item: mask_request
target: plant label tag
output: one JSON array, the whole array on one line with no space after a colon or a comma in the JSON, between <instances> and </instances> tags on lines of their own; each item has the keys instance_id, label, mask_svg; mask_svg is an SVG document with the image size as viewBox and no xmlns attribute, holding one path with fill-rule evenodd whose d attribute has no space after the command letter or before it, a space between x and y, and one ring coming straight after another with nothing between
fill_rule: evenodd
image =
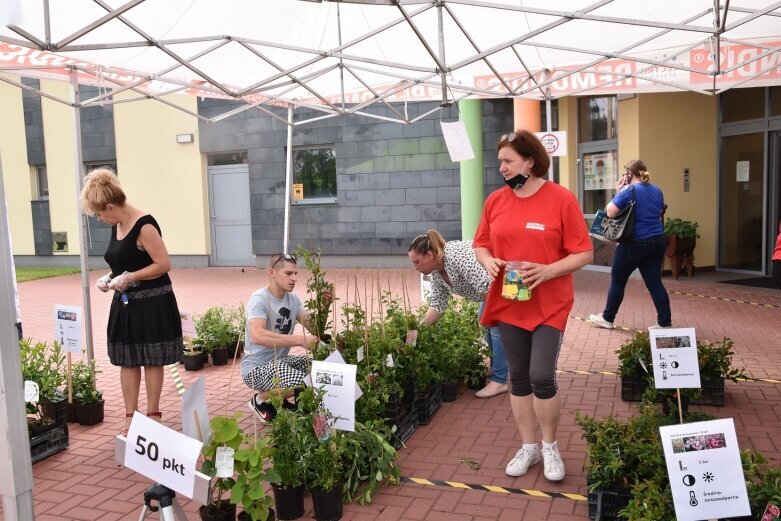
<instances>
[{"instance_id":1,"label":"plant label tag","mask_svg":"<svg viewBox=\"0 0 781 521\"><path fill-rule=\"evenodd\" d=\"M226 446L216 448L216 478L229 478L233 476L234 470L234 449Z\"/></svg>"},{"instance_id":2,"label":"plant label tag","mask_svg":"<svg viewBox=\"0 0 781 521\"><path fill-rule=\"evenodd\" d=\"M406 335L406 344L415 347L417 342L418 335L418 331L416 330L408 330L407 334Z\"/></svg>"},{"instance_id":3,"label":"plant label tag","mask_svg":"<svg viewBox=\"0 0 781 521\"><path fill-rule=\"evenodd\" d=\"M81 319L82 315L80 307L60 305L56 304L54 313L56 334L56 339L61 345L63 352L67 352L81 354Z\"/></svg>"},{"instance_id":4,"label":"plant label tag","mask_svg":"<svg viewBox=\"0 0 781 521\"><path fill-rule=\"evenodd\" d=\"M777 506L773 504L768 504L765 510L761 521L773 521L778 520L781 515L781 509Z\"/></svg>"},{"instance_id":5,"label":"plant label tag","mask_svg":"<svg viewBox=\"0 0 781 521\"><path fill-rule=\"evenodd\" d=\"M395 367L394 361L392 356L393 355L389 353L386 358L386 367L391 368Z\"/></svg>"},{"instance_id":6,"label":"plant label tag","mask_svg":"<svg viewBox=\"0 0 781 521\"><path fill-rule=\"evenodd\" d=\"M695 328L679 328L677 329L656 329L650 331L651 357L655 385L657 389L691 388L701 388Z\"/></svg>"},{"instance_id":7,"label":"plant label tag","mask_svg":"<svg viewBox=\"0 0 781 521\"><path fill-rule=\"evenodd\" d=\"M39 400L39 387L37 383L29 380L24 382L24 396L25 402L30 403L37 403Z\"/></svg>"},{"instance_id":8,"label":"plant label tag","mask_svg":"<svg viewBox=\"0 0 781 521\"><path fill-rule=\"evenodd\" d=\"M638 358L638 361L644 371L644 372L648 373L648 370L646 365L645 364L643 359L642 358Z\"/></svg>"},{"instance_id":9,"label":"plant label tag","mask_svg":"<svg viewBox=\"0 0 781 521\"><path fill-rule=\"evenodd\" d=\"M357 362L360 363L365 357L365 350L364 346L361 346L357 351L356 355L357 359Z\"/></svg>"}]
</instances>

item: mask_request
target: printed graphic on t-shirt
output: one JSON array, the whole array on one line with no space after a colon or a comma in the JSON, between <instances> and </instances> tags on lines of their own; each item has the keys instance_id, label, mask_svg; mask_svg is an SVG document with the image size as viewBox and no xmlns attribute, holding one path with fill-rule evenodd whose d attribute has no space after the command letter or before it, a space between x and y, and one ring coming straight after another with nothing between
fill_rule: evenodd
<instances>
[{"instance_id":1,"label":"printed graphic on t-shirt","mask_svg":"<svg viewBox=\"0 0 781 521\"><path fill-rule=\"evenodd\" d=\"M279 317L276 321L275 328L278 333L284 334L288 334L291 329L292 321L290 318L290 310L284 306L279 309Z\"/></svg>"},{"instance_id":2,"label":"printed graphic on t-shirt","mask_svg":"<svg viewBox=\"0 0 781 521\"><path fill-rule=\"evenodd\" d=\"M543 231L545 230L545 224L541 223L529 222L527 222L526 227L526 229L531 229Z\"/></svg>"}]
</instances>

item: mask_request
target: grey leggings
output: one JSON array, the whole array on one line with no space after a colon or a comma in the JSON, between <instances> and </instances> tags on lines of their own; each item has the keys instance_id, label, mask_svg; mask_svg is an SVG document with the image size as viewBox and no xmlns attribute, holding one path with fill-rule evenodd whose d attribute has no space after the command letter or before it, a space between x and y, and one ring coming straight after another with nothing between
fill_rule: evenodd
<instances>
[{"instance_id":1,"label":"grey leggings","mask_svg":"<svg viewBox=\"0 0 781 521\"><path fill-rule=\"evenodd\" d=\"M540 325L532 332L507 323L497 322L500 331L509 369L512 396L527 396L534 393L535 397L542 399L549 399L555 396L557 392L556 373L558 357L563 336L563 332L553 327L545 325Z\"/></svg>"}]
</instances>

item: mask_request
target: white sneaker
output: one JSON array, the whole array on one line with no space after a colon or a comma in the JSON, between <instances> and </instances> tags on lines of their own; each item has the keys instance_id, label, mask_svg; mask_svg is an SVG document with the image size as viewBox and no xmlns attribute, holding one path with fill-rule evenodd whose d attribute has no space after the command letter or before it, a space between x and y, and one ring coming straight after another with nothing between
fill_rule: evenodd
<instances>
[{"instance_id":1,"label":"white sneaker","mask_svg":"<svg viewBox=\"0 0 781 521\"><path fill-rule=\"evenodd\" d=\"M534 451L528 451L523 448L519 449L507 465L505 471L506 474L513 477L518 477L527 473L530 466L539 463L541 456L539 448L536 445Z\"/></svg>"},{"instance_id":2,"label":"white sneaker","mask_svg":"<svg viewBox=\"0 0 781 521\"><path fill-rule=\"evenodd\" d=\"M565 475L565 467L560 455L557 443L554 443L553 447L549 448L543 448L541 452L544 462L544 476L551 481L560 481L564 479Z\"/></svg>"},{"instance_id":3,"label":"white sneaker","mask_svg":"<svg viewBox=\"0 0 781 521\"><path fill-rule=\"evenodd\" d=\"M654 324L650 326L647 328L648 330L663 329L667 329L673 327L671 326L661 326L657 323L654 323Z\"/></svg>"},{"instance_id":4,"label":"white sneaker","mask_svg":"<svg viewBox=\"0 0 781 521\"><path fill-rule=\"evenodd\" d=\"M608 321L603 318L602 314L593 314L589 316L590 321L595 325L602 328L610 329L614 328L614 323Z\"/></svg>"}]
</instances>

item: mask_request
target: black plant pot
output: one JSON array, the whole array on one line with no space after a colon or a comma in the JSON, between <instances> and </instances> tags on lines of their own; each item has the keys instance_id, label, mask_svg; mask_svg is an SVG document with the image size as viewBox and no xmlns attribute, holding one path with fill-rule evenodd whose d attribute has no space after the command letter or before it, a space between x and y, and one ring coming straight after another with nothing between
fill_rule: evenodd
<instances>
[{"instance_id":1,"label":"black plant pot","mask_svg":"<svg viewBox=\"0 0 781 521\"><path fill-rule=\"evenodd\" d=\"M198 511L202 521L236 521L236 505L231 503L227 500L223 500L218 503L201 506Z\"/></svg>"},{"instance_id":2,"label":"black plant pot","mask_svg":"<svg viewBox=\"0 0 781 521\"><path fill-rule=\"evenodd\" d=\"M282 488L272 485L277 518L280 520L294 520L303 516L304 510L304 491L303 486L292 488Z\"/></svg>"},{"instance_id":3,"label":"black plant pot","mask_svg":"<svg viewBox=\"0 0 781 521\"><path fill-rule=\"evenodd\" d=\"M227 347L222 347L216 348L212 351L212 361L214 365L219 366L226 365L228 362L228 351Z\"/></svg>"},{"instance_id":4,"label":"black plant pot","mask_svg":"<svg viewBox=\"0 0 781 521\"><path fill-rule=\"evenodd\" d=\"M338 521L343 516L342 490L342 486L338 485L329 491L325 491L315 488L311 489L314 512L314 516L317 521Z\"/></svg>"},{"instance_id":5,"label":"black plant pot","mask_svg":"<svg viewBox=\"0 0 781 521\"><path fill-rule=\"evenodd\" d=\"M66 425L68 421L67 400L64 396L51 400L44 397L41 400L41 409L44 417L54 420L57 426Z\"/></svg>"},{"instance_id":6,"label":"black plant pot","mask_svg":"<svg viewBox=\"0 0 781 521\"><path fill-rule=\"evenodd\" d=\"M243 511L238 514L238 521L251 521L251 516L247 512ZM269 512L266 521L275 521L276 517L274 508L269 508Z\"/></svg>"},{"instance_id":7,"label":"black plant pot","mask_svg":"<svg viewBox=\"0 0 781 521\"><path fill-rule=\"evenodd\" d=\"M442 383L442 402L452 402L457 400L458 382L451 382L447 383Z\"/></svg>"},{"instance_id":8,"label":"black plant pot","mask_svg":"<svg viewBox=\"0 0 781 521\"><path fill-rule=\"evenodd\" d=\"M100 423L104 420L104 399L98 402L89 404L76 404L75 406L78 424L85 426L91 426Z\"/></svg>"},{"instance_id":9,"label":"black plant pot","mask_svg":"<svg viewBox=\"0 0 781 521\"><path fill-rule=\"evenodd\" d=\"M203 359L200 353L195 355L188 355L183 357L184 366L186 371L196 371L202 369L203 365Z\"/></svg>"},{"instance_id":10,"label":"black plant pot","mask_svg":"<svg viewBox=\"0 0 781 521\"><path fill-rule=\"evenodd\" d=\"M77 415L76 410L75 403L68 403L66 407L67 413L67 419L68 423L76 423L77 421Z\"/></svg>"},{"instance_id":11,"label":"black plant pot","mask_svg":"<svg viewBox=\"0 0 781 521\"><path fill-rule=\"evenodd\" d=\"M473 390L479 390L485 387L486 383L486 378L488 378L484 376L475 383L473 383L469 380L466 381L468 389Z\"/></svg>"}]
</instances>

